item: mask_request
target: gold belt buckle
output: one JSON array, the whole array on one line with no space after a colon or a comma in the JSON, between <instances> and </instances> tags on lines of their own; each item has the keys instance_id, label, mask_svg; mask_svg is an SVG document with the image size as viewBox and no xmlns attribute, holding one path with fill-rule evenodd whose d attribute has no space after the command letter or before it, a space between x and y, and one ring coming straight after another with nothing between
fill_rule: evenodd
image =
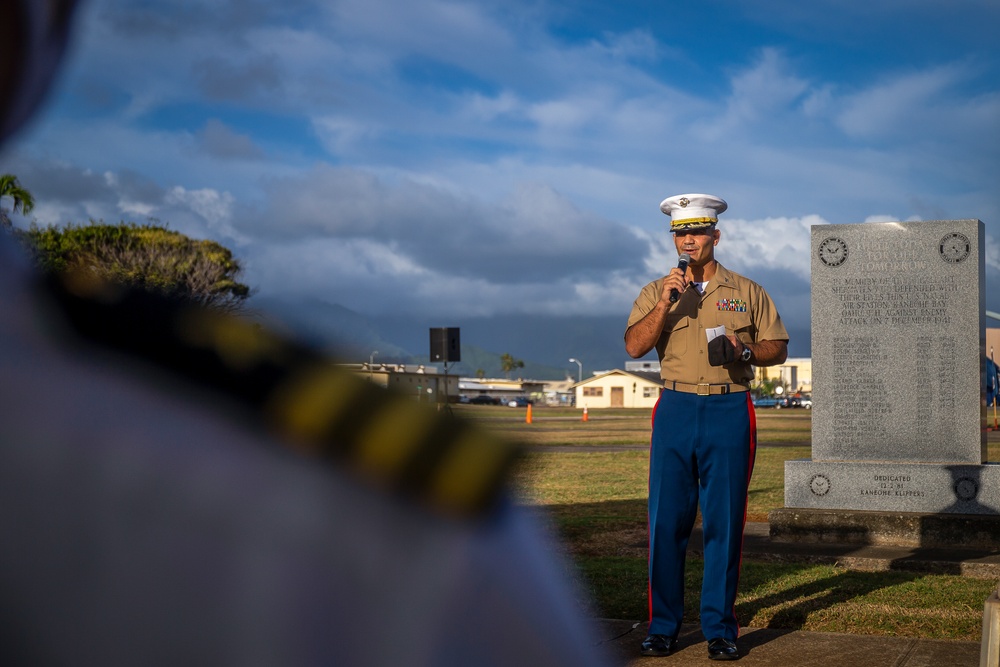
<instances>
[{"instance_id":1,"label":"gold belt buckle","mask_svg":"<svg viewBox=\"0 0 1000 667\"><path fill-rule=\"evenodd\" d=\"M710 395L710 384L696 384L697 391L697 395L702 396L706 396Z\"/></svg>"}]
</instances>

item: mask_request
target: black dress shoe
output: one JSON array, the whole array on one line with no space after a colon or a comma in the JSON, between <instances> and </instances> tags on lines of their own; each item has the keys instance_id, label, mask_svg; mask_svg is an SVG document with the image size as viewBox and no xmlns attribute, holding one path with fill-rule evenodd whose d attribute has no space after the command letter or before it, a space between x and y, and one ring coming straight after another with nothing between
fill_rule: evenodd
<instances>
[{"instance_id":1,"label":"black dress shoe","mask_svg":"<svg viewBox=\"0 0 1000 667\"><path fill-rule=\"evenodd\" d=\"M713 660L736 660L741 657L735 643L724 638L716 638L708 641L708 650L709 658Z\"/></svg>"},{"instance_id":2,"label":"black dress shoe","mask_svg":"<svg viewBox=\"0 0 1000 667\"><path fill-rule=\"evenodd\" d=\"M660 634L647 635L641 646L641 654L645 656L668 656L673 652L676 643L676 639Z\"/></svg>"}]
</instances>

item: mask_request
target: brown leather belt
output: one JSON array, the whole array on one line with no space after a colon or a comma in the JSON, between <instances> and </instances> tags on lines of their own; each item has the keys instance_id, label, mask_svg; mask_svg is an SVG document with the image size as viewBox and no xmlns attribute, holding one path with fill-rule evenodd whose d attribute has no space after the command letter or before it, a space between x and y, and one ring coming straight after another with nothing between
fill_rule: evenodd
<instances>
[{"instance_id":1,"label":"brown leather belt","mask_svg":"<svg viewBox=\"0 0 1000 667\"><path fill-rule=\"evenodd\" d=\"M712 384L691 384L673 381L665 381L664 385L666 389L688 393L692 393L700 395L718 395L748 391L749 387L745 385L728 383Z\"/></svg>"}]
</instances>

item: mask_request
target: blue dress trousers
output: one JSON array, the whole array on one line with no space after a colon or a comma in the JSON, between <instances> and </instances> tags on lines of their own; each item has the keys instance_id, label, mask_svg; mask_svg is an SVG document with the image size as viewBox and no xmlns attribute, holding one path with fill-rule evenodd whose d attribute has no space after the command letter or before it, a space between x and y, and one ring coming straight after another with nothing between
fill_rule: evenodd
<instances>
[{"instance_id":1,"label":"blue dress trousers","mask_svg":"<svg viewBox=\"0 0 1000 667\"><path fill-rule=\"evenodd\" d=\"M754 463L756 443L755 415L749 392L707 396L664 389L654 411L650 453L649 502L649 634L678 635L683 618L685 553L700 504L704 539L704 571L700 614L702 630L707 640L719 637L735 640L739 632L735 611L749 483Z\"/></svg>"}]
</instances>

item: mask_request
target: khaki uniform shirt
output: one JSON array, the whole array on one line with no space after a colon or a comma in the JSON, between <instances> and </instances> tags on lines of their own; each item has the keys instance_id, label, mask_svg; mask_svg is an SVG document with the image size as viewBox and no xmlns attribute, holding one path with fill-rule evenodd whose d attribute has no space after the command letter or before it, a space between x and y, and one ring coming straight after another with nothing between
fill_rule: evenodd
<instances>
[{"instance_id":1,"label":"khaki uniform shirt","mask_svg":"<svg viewBox=\"0 0 1000 667\"><path fill-rule=\"evenodd\" d=\"M744 344L765 340L788 340L788 335L772 300L760 285L719 265L702 295L693 287L686 290L667 316L663 331L655 346L661 362L661 377L665 380L692 384L707 383L731 383L748 384L754 377L752 365L738 360L725 366L710 366L708 355L706 330L725 325L726 335L735 334ZM628 321L629 328L653 309L660 298L663 278L645 285L634 303Z\"/></svg>"}]
</instances>

